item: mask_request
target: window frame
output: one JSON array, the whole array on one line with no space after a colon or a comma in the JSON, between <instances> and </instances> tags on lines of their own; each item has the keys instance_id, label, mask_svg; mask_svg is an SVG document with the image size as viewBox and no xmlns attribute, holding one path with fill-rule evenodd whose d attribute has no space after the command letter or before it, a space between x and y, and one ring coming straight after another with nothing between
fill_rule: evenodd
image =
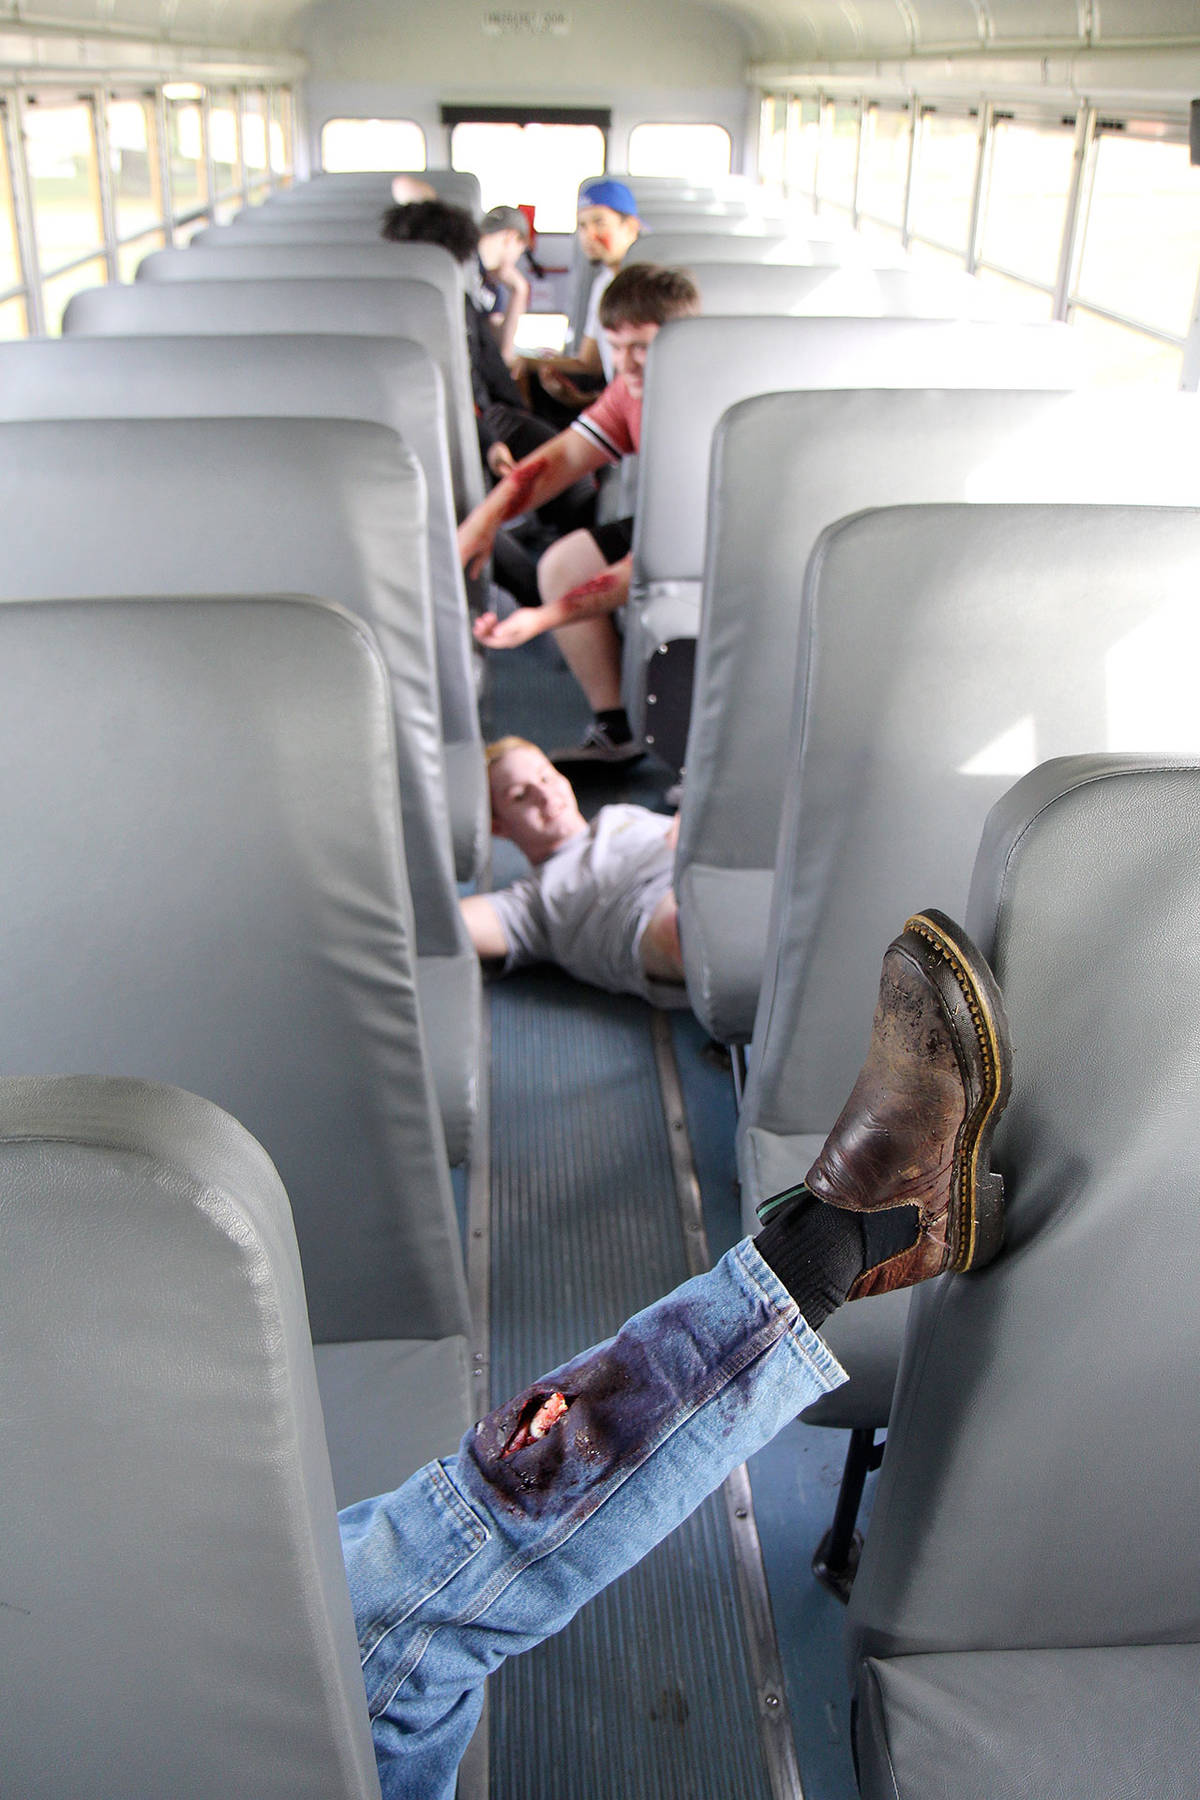
<instances>
[{"instance_id":1,"label":"window frame","mask_svg":"<svg viewBox=\"0 0 1200 1800\"><path fill-rule=\"evenodd\" d=\"M25 73L0 87L0 145L9 178L10 209L16 241L18 283L0 291L0 304L16 303L22 308L26 337L47 335L47 288L94 264L106 282L122 279L132 251L175 245L214 217L218 207L229 208L291 183L294 172L296 105L290 84L266 71L234 80L215 70L210 81L171 74L149 83L114 71L108 78L81 83ZM63 260L50 261L39 252L34 200L22 126L25 108L31 105L71 104L86 107L91 143L91 169L98 215L97 239ZM112 165L109 109L115 102L138 102L144 110L154 216L131 231L122 230ZM199 165L208 195L203 201L178 201L172 186L166 135L167 105L164 88L195 87L200 119L202 157ZM209 99L211 93L235 98L239 122L238 185L216 193L209 128ZM241 123L245 94L260 95L268 161L252 185L246 180ZM279 124L287 166L281 168L271 155L271 129Z\"/></svg>"},{"instance_id":2,"label":"window frame","mask_svg":"<svg viewBox=\"0 0 1200 1800\"><path fill-rule=\"evenodd\" d=\"M1130 131L1158 142L1187 144L1188 119L1165 108L1139 107L1137 114L1120 114L1112 107L1104 114L1080 101L1073 109L1073 122L1063 106L1046 100L1013 107L1005 100L865 84L830 84L799 80L759 90L759 167L778 137L778 108L785 107L789 137L804 106L817 106L820 125L811 192L789 179L791 158L784 153L784 190L791 198L803 194L819 212L823 207L851 216L856 230L868 224L873 234L896 237L901 248L959 264L969 272L993 276L1048 300L1051 319L1070 323L1077 313L1088 314L1180 352L1181 385L1200 386L1200 267L1189 330L1182 336L1083 293L1080 287L1100 140ZM1007 267L981 252L997 125L1012 120L1042 128L1074 124L1071 176L1064 204L1054 282ZM920 198L921 124L929 115L978 120L966 245L949 245L914 227ZM863 208L864 139L873 109L909 112L909 155L902 224L880 218ZM832 107L856 103L860 111L853 211L822 190L821 165L833 119Z\"/></svg>"},{"instance_id":3,"label":"window frame","mask_svg":"<svg viewBox=\"0 0 1200 1800\"><path fill-rule=\"evenodd\" d=\"M80 89L69 85L47 83L18 88L14 125L22 172L31 259L36 270L36 282L39 293L39 316L42 312L41 292L47 284L101 259L110 268L108 225L110 216L106 199L107 172L102 159L102 140L97 121L96 89ZM65 104L79 105L87 111L91 146L91 181L100 239L82 252L48 266L38 239L36 198L25 152L25 111L43 104L52 107ZM20 223L14 194L14 210Z\"/></svg>"},{"instance_id":4,"label":"window frame","mask_svg":"<svg viewBox=\"0 0 1200 1800\"><path fill-rule=\"evenodd\" d=\"M0 156L3 160L5 181L0 194L7 193L12 227L15 272L18 278L16 285L0 290L0 305L16 301L22 305L27 336L41 330L40 289L28 192L24 184L24 162L18 155L17 94L16 89L2 89L0 93Z\"/></svg>"}]
</instances>

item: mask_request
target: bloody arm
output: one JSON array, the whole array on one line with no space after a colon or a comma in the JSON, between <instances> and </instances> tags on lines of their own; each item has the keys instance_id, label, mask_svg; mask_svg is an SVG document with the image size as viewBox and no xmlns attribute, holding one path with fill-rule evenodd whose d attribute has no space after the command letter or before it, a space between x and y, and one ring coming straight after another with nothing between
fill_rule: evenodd
<instances>
[{"instance_id":1,"label":"bloody arm","mask_svg":"<svg viewBox=\"0 0 1200 1800\"><path fill-rule=\"evenodd\" d=\"M459 553L464 566L473 577L482 571L500 525L555 498L582 475L597 469L607 460L602 451L580 433L568 429L549 441L544 447L520 461L460 525L458 533Z\"/></svg>"},{"instance_id":2,"label":"bloody arm","mask_svg":"<svg viewBox=\"0 0 1200 1800\"><path fill-rule=\"evenodd\" d=\"M481 616L474 625L475 639L488 648L505 649L516 647L549 630L614 611L627 600L633 559L631 554L596 576L568 591L557 599L535 607L521 608L502 621L490 612Z\"/></svg>"}]
</instances>

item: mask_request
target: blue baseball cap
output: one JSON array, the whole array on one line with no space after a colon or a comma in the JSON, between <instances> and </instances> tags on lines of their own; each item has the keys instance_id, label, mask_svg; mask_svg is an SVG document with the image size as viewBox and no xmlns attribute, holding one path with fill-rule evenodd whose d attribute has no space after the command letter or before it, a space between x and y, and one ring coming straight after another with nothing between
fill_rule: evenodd
<instances>
[{"instance_id":1,"label":"blue baseball cap","mask_svg":"<svg viewBox=\"0 0 1200 1800\"><path fill-rule=\"evenodd\" d=\"M624 215L638 216L637 202L630 188L622 182L608 178L601 178L587 183L579 189L578 206L602 206Z\"/></svg>"}]
</instances>

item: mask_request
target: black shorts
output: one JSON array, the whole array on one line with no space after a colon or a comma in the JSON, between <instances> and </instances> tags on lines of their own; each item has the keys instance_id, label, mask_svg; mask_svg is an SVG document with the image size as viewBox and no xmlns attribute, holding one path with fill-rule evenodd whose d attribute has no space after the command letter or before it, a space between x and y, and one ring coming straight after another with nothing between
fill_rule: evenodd
<instances>
[{"instance_id":1,"label":"black shorts","mask_svg":"<svg viewBox=\"0 0 1200 1800\"><path fill-rule=\"evenodd\" d=\"M587 528L607 564L611 565L623 559L631 551L634 531L634 521L633 516L601 524L596 524Z\"/></svg>"}]
</instances>

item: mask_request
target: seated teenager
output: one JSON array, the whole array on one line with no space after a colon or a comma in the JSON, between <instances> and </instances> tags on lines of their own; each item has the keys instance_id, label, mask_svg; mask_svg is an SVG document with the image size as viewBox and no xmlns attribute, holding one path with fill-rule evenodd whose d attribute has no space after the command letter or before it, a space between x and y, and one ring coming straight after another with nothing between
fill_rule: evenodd
<instances>
[{"instance_id":1,"label":"seated teenager","mask_svg":"<svg viewBox=\"0 0 1200 1800\"><path fill-rule=\"evenodd\" d=\"M527 311L531 291L529 278L522 265L530 253L530 226L526 214L520 208L502 205L491 208L480 223L477 250L482 272L482 301L506 364L512 370L522 362L515 350L516 329Z\"/></svg>"},{"instance_id":2,"label":"seated teenager","mask_svg":"<svg viewBox=\"0 0 1200 1800\"><path fill-rule=\"evenodd\" d=\"M382 217L381 234L388 241L431 243L446 249L464 268L464 315L480 452L493 478L500 479L514 468L515 463L552 439L553 428L530 411L505 359L505 341L516 292L511 289L509 307L499 319L494 313L495 293L487 288L488 274L513 281L518 260L528 241L525 217L515 208L495 208L478 227L469 212L434 198L390 206ZM522 605L537 605L536 555L561 535L588 525L594 516L595 487L587 473L558 491L538 510L532 552L506 538L498 547L497 577ZM525 282L521 309L529 292ZM513 219L526 229L523 238Z\"/></svg>"},{"instance_id":3,"label":"seated teenager","mask_svg":"<svg viewBox=\"0 0 1200 1800\"><path fill-rule=\"evenodd\" d=\"M641 229L636 200L627 184L610 178L597 178L581 188L578 201L577 232L581 253L597 271L590 288L587 311L576 352L544 353L523 359L520 373L529 385L533 409L557 425L564 425L617 373L598 316L604 292L621 268Z\"/></svg>"},{"instance_id":4,"label":"seated teenager","mask_svg":"<svg viewBox=\"0 0 1200 1800\"><path fill-rule=\"evenodd\" d=\"M553 961L581 980L613 992L631 992L662 1008L687 1006L672 877L679 821L634 804L604 806L591 824L582 816L569 781L533 743L510 735L487 747L493 833L512 841L532 865L532 874L504 889L459 901L469 933L480 960L499 962L505 972L539 961Z\"/></svg>"},{"instance_id":5,"label":"seated teenager","mask_svg":"<svg viewBox=\"0 0 1200 1800\"><path fill-rule=\"evenodd\" d=\"M600 317L618 372L598 401L542 449L523 459L459 527L459 546L464 565L472 575L480 573L504 522L546 502L586 474L639 451L646 357L658 330L669 320L695 315L700 309L699 290L684 271L636 263L616 276L601 301ZM541 630L554 628L557 643L592 708L593 722L579 747L554 753L555 762L629 762L642 754L621 704L621 642L611 615L627 599L632 566L633 519L628 518L567 533L539 559L537 577L544 617L517 615L503 622L486 613L475 624L476 639L489 648L510 649Z\"/></svg>"}]
</instances>

